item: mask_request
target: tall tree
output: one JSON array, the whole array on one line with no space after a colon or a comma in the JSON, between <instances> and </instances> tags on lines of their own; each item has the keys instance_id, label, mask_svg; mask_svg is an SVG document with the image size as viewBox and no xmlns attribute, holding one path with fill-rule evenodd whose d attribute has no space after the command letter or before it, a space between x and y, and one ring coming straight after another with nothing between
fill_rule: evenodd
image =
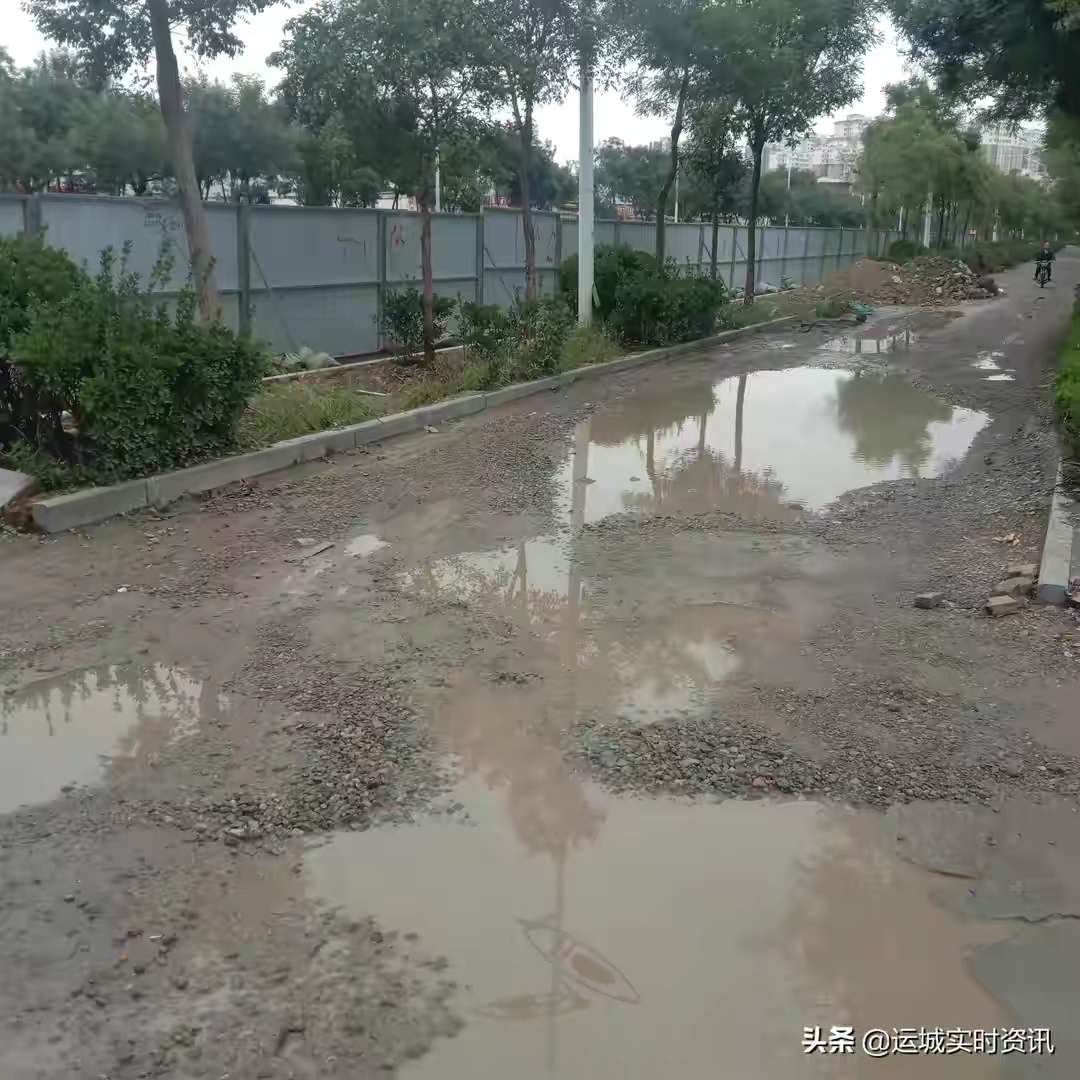
<instances>
[{"instance_id":1,"label":"tall tree","mask_svg":"<svg viewBox=\"0 0 1080 1080\"><path fill-rule=\"evenodd\" d=\"M719 227L721 216L730 216L734 211L738 185L746 172L746 164L741 151L736 144L736 136L741 127L735 103L720 99L698 107L692 112L689 123L689 142L686 155L687 170L691 195L700 188L699 202L712 227L710 250L710 277L717 278Z\"/></svg>"},{"instance_id":2,"label":"tall tree","mask_svg":"<svg viewBox=\"0 0 1080 1080\"><path fill-rule=\"evenodd\" d=\"M659 266L664 262L667 202L679 171L680 142L688 113L702 97L708 98L708 72L718 55L707 40L705 13L718 6L721 0L622 0L614 6L619 36L615 47L620 58L632 65L629 86L636 99L638 110L644 114L665 117L669 122L669 162L656 196L656 258Z\"/></svg>"},{"instance_id":3,"label":"tall tree","mask_svg":"<svg viewBox=\"0 0 1080 1080\"><path fill-rule=\"evenodd\" d=\"M476 4L469 0L326 0L285 26L292 39L285 42L279 55L296 59L308 70L315 68L325 73L319 81L331 105L333 82L369 86L376 105L395 133L396 169L407 189L416 196L421 218L421 261L425 361L434 363L433 278L431 240L435 166L440 147L463 138L480 126L490 104L484 79L485 46Z\"/></svg>"},{"instance_id":4,"label":"tall tree","mask_svg":"<svg viewBox=\"0 0 1080 1080\"><path fill-rule=\"evenodd\" d=\"M745 0L741 3L716 5L703 14L705 32L717 51L712 70L723 70L726 89L740 101L744 134L750 146L752 162L744 304L752 304L755 289L757 205L764 147L768 142L791 142L810 130L815 118L851 103L860 94L861 58L874 39L871 0L801 0L797 7L788 0Z\"/></svg>"},{"instance_id":5,"label":"tall tree","mask_svg":"<svg viewBox=\"0 0 1080 1080\"><path fill-rule=\"evenodd\" d=\"M482 31L486 36L490 54L485 65L494 100L508 107L511 114L511 127L515 137L515 162L518 196L522 210L525 255L526 299L536 296L536 247L532 211L535 198L532 185L535 147L535 110L537 106L561 100L565 97L581 44L578 15L580 6L577 0L480 0L483 17Z\"/></svg>"},{"instance_id":6,"label":"tall tree","mask_svg":"<svg viewBox=\"0 0 1080 1080\"><path fill-rule=\"evenodd\" d=\"M1070 116L1080 117L1080 25L1074 0L1047 3L1042 0L1000 0L989 9L982 0L887 0L897 24L911 42L913 58L939 80L945 90L971 101L990 96L993 100L992 112L999 118L1019 120L1040 114L1051 106Z\"/></svg>"},{"instance_id":7,"label":"tall tree","mask_svg":"<svg viewBox=\"0 0 1080 1080\"><path fill-rule=\"evenodd\" d=\"M613 136L600 144L596 151L595 176L595 190L604 205L614 207L621 203L629 203L637 216L650 221L656 217L658 207L657 199L669 167L669 155L657 146L628 146Z\"/></svg>"},{"instance_id":8,"label":"tall tree","mask_svg":"<svg viewBox=\"0 0 1080 1080\"><path fill-rule=\"evenodd\" d=\"M26 0L26 7L46 37L75 48L86 65L103 76L118 76L155 58L159 103L165 130L167 153L175 174L200 314L205 322L219 318L221 310L214 272L207 218L194 168L189 118L185 110L177 60L172 39L173 27L180 27L188 48L202 59L220 55L235 56L242 46L231 27L244 13L259 13L275 0L54 0Z\"/></svg>"}]
</instances>

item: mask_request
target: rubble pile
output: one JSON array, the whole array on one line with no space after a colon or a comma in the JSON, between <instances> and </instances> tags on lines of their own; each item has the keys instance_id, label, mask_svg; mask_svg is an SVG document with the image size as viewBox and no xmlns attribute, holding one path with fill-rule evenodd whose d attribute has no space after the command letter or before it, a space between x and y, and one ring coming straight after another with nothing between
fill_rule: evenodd
<instances>
[{"instance_id":1,"label":"rubble pile","mask_svg":"<svg viewBox=\"0 0 1080 1080\"><path fill-rule=\"evenodd\" d=\"M992 279L978 276L964 261L937 256L923 256L904 264L879 264L886 272L867 298L878 303L931 306L973 299L987 299L999 292Z\"/></svg>"}]
</instances>

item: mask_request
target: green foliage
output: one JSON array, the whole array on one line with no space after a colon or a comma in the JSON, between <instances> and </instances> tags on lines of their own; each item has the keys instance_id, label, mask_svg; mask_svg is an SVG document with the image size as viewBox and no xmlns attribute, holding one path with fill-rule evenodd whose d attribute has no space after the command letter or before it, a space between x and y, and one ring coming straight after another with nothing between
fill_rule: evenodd
<instances>
[{"instance_id":1,"label":"green foliage","mask_svg":"<svg viewBox=\"0 0 1080 1080\"><path fill-rule=\"evenodd\" d=\"M480 364L487 364L499 357L510 334L510 320L506 313L496 305L481 305L466 301L461 306L459 317L459 332L468 359Z\"/></svg>"},{"instance_id":2,"label":"green foliage","mask_svg":"<svg viewBox=\"0 0 1080 1080\"><path fill-rule=\"evenodd\" d=\"M850 313L850 306L848 302L839 300L834 298L831 298L820 302L816 305L815 312L818 318L827 319L839 318Z\"/></svg>"},{"instance_id":3,"label":"green foliage","mask_svg":"<svg viewBox=\"0 0 1080 1080\"><path fill-rule=\"evenodd\" d=\"M64 252L45 246L42 237L11 236L0 236L0 361L7 359L13 338L27 328L32 307L38 303L55 304L62 300L86 277Z\"/></svg>"},{"instance_id":4,"label":"green foliage","mask_svg":"<svg viewBox=\"0 0 1080 1080\"><path fill-rule=\"evenodd\" d=\"M83 278L58 302L33 301L25 330L15 336L11 351L18 387L17 416L38 418L18 434L38 453L59 461L79 464L104 483L180 466L230 450L235 444L236 423L269 363L265 354L218 324L194 325L194 297L186 290L172 319L163 305L155 306L153 292L171 273L171 258L164 252L145 291L110 248L102 254L100 271L94 279Z\"/></svg>"},{"instance_id":5,"label":"green foliage","mask_svg":"<svg viewBox=\"0 0 1080 1080\"><path fill-rule=\"evenodd\" d=\"M413 287L402 290L391 290L386 293L383 309L382 324L384 334L390 338L400 351L400 359L405 363L416 363L422 358L424 345L423 300L421 292ZM436 296L433 301L434 340L442 338L458 303L454 299Z\"/></svg>"},{"instance_id":6,"label":"green foliage","mask_svg":"<svg viewBox=\"0 0 1080 1080\"><path fill-rule=\"evenodd\" d=\"M896 262L906 262L918 256L926 254L928 249L915 241L908 239L899 239L890 244L887 254L889 259Z\"/></svg>"},{"instance_id":7,"label":"green foliage","mask_svg":"<svg viewBox=\"0 0 1080 1080\"><path fill-rule=\"evenodd\" d=\"M606 140L596 148L594 182L597 203L596 210L599 216L614 217L616 203L629 203L637 215L647 220L655 218L658 195L669 166L668 154L656 148L647 146L628 146L622 140L613 137Z\"/></svg>"},{"instance_id":8,"label":"green foliage","mask_svg":"<svg viewBox=\"0 0 1080 1080\"><path fill-rule=\"evenodd\" d=\"M255 396L240 421L238 441L244 447L258 447L316 432L357 424L376 416L380 410L374 404L376 399L357 394L345 386L320 380L303 379L267 386Z\"/></svg>"},{"instance_id":9,"label":"green foliage","mask_svg":"<svg viewBox=\"0 0 1080 1080\"><path fill-rule=\"evenodd\" d=\"M605 362L616 358L621 352L618 342L610 331L595 325L575 327L568 337L564 345L560 370L567 371L580 367Z\"/></svg>"},{"instance_id":10,"label":"green foliage","mask_svg":"<svg viewBox=\"0 0 1080 1080\"><path fill-rule=\"evenodd\" d=\"M625 246L597 245L594 255L594 312L601 323L609 320L615 309L618 287L629 280L655 275L657 268L655 257L650 253ZM575 315L577 310L578 258L576 254L564 261L559 271L559 288L564 301Z\"/></svg>"},{"instance_id":11,"label":"green foliage","mask_svg":"<svg viewBox=\"0 0 1080 1080\"><path fill-rule=\"evenodd\" d=\"M1036 0L1002 0L989 9L978 0L888 0L895 21L912 45L912 58L943 84L944 90L962 100L993 98L993 112L1001 118L1022 119L1041 114L1052 106L1073 117L1080 116L1080 34L1070 12L1071 0L1043 3Z\"/></svg>"},{"instance_id":12,"label":"green foliage","mask_svg":"<svg viewBox=\"0 0 1080 1080\"><path fill-rule=\"evenodd\" d=\"M1055 397L1060 417L1074 455L1080 456L1080 301L1075 308L1069 334L1060 354L1055 387Z\"/></svg>"},{"instance_id":13,"label":"green foliage","mask_svg":"<svg viewBox=\"0 0 1080 1080\"><path fill-rule=\"evenodd\" d=\"M727 290L722 280L695 274L676 276L670 264L665 270L623 281L617 288L615 306L608 325L625 342L659 345L692 340L706 336L715 331L717 315L727 299Z\"/></svg>"}]
</instances>

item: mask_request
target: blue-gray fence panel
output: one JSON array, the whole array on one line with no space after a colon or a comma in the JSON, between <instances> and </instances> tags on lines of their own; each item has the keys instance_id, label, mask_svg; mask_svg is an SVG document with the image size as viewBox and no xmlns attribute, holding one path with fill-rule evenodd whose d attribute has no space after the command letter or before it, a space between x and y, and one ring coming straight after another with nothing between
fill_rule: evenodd
<instances>
[{"instance_id":1,"label":"blue-gray fence panel","mask_svg":"<svg viewBox=\"0 0 1080 1080\"><path fill-rule=\"evenodd\" d=\"M259 288L264 273L272 288L368 283L375 284L378 280L378 211L324 208L252 207L251 219L252 285Z\"/></svg>"},{"instance_id":2,"label":"blue-gray fence panel","mask_svg":"<svg viewBox=\"0 0 1080 1080\"><path fill-rule=\"evenodd\" d=\"M372 352L378 348L377 288L363 285L336 285L315 289L296 288L268 291L252 286L252 335L276 352L291 352L305 346L334 355L345 355Z\"/></svg>"},{"instance_id":3,"label":"blue-gray fence panel","mask_svg":"<svg viewBox=\"0 0 1080 1080\"><path fill-rule=\"evenodd\" d=\"M181 212L177 204L163 200L139 200L101 196L45 195L42 199L42 222L49 244L67 251L77 263L84 263L92 270L97 266L102 250L110 246L118 253L129 243L128 269L137 273L145 281L155 264L164 240L170 244L176 258L172 274L167 284L167 291L177 291L186 283L189 271L189 257ZM208 226L218 285L223 292L238 289L236 234L236 209L233 205L207 206Z\"/></svg>"},{"instance_id":4,"label":"blue-gray fence panel","mask_svg":"<svg viewBox=\"0 0 1080 1080\"><path fill-rule=\"evenodd\" d=\"M24 197L16 196L0 195L0 235L15 235L23 232L25 220L24 215Z\"/></svg>"}]
</instances>

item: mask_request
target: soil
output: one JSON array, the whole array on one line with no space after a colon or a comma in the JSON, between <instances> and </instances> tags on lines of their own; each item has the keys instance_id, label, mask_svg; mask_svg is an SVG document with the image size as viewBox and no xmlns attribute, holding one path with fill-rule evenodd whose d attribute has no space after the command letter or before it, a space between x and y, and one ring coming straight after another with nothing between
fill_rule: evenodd
<instances>
[{"instance_id":1,"label":"soil","mask_svg":"<svg viewBox=\"0 0 1080 1080\"><path fill-rule=\"evenodd\" d=\"M1011 272L1007 297L935 313L887 309L847 336L826 328L766 335L597 381L186 504L54 538L0 533L0 751L0 958L0 1073L5 1079L368 1077L428 1066L433 1076L475 1075L477 1058L446 1066L477 1018L462 1005L470 977L447 959L440 933L486 860L453 882L407 855L415 829L437 828L417 859L437 859L484 819L490 791L505 791L515 842L562 862L599 833L594 792L749 799L788 823L781 797L802 796L876 824L941 806L1008 815L1051 806L1070 821L1080 794L1080 623L1076 612L1025 603L1020 615L990 620L983 605L1008 563L1038 560L1058 451L1047 379L1080 261L1066 252L1056 262L1057 291L1024 288L1028 267ZM1032 810L1030 879L1054 884L1053 916L1080 915L1067 844ZM644 836L660 818L613 800L611 838ZM936 917L924 915L959 970L963 932ZM1031 890L1005 918L1044 918L1052 901ZM445 918L399 925L396 912L422 901ZM489 898L526 871L515 865L482 892ZM915 594L941 590L940 608L915 609ZM509 1013L536 1006L539 995L502 1001ZM593 984L613 980L590 952ZM399 901L379 891L403 874Z\"/></svg>"}]
</instances>

